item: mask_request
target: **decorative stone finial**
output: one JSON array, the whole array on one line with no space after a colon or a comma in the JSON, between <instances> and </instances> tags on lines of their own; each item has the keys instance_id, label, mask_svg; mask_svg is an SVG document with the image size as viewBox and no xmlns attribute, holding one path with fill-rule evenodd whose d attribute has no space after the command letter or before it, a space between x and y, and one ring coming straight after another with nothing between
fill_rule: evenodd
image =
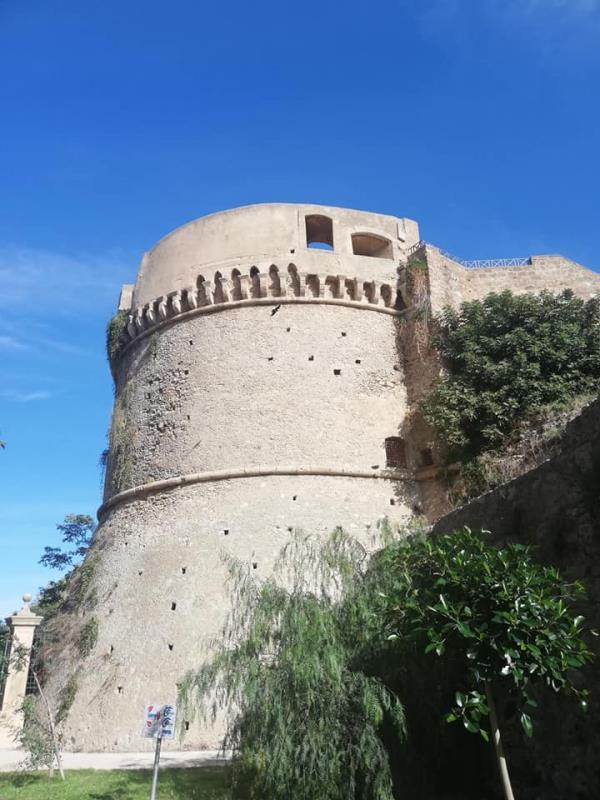
<instances>
[{"instance_id":1,"label":"decorative stone finial","mask_svg":"<svg viewBox=\"0 0 600 800\"><path fill-rule=\"evenodd\" d=\"M26 594L23 594L22 599L25 604L29 604L30 603L32 599L32 595L28 593L24 593Z\"/></svg>"}]
</instances>

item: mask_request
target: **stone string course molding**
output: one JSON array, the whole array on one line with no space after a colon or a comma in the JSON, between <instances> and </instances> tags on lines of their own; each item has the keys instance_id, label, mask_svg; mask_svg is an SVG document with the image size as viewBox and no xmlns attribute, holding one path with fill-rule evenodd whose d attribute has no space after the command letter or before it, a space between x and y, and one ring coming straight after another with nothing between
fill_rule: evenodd
<instances>
[{"instance_id":1,"label":"stone string course molding","mask_svg":"<svg viewBox=\"0 0 600 800\"><path fill-rule=\"evenodd\" d=\"M120 504L144 498L153 494L195 484L228 480L272 476L320 476L407 481L414 479L407 470L363 470L314 466L301 467L295 466L264 466L260 467L229 470L208 471L172 477L139 485L115 494L99 507L97 514L98 520L102 521L110 510Z\"/></svg>"},{"instance_id":2,"label":"stone string course molding","mask_svg":"<svg viewBox=\"0 0 600 800\"><path fill-rule=\"evenodd\" d=\"M395 315L403 313L395 308L396 290L391 284L377 281L364 281L342 275L324 275L299 272L294 264L289 264L284 273L274 264L254 266L245 274L234 268L229 279L217 270L212 281L199 274L195 285L159 297L130 313L121 340L121 353L135 340L178 318L245 305L270 305L282 303L299 302L335 304L358 307Z\"/></svg>"}]
</instances>

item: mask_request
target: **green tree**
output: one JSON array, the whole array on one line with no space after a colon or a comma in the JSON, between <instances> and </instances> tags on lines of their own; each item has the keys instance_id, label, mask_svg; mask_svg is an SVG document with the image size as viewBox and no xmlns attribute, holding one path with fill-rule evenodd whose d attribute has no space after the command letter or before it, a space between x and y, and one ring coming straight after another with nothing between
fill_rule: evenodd
<instances>
[{"instance_id":1,"label":"green tree","mask_svg":"<svg viewBox=\"0 0 600 800\"><path fill-rule=\"evenodd\" d=\"M389 638L405 648L407 640L415 640L423 646L424 652L458 661L463 682L455 687L455 705L447 711L446 721L461 720L467 731L489 738L485 723L489 719L506 798L512 798L512 793L494 706L494 693L499 687L512 694L520 709L520 721L527 737L533 734L531 710L536 704L531 691L536 685L575 696L585 708L588 692L572 683L573 672L592 660L592 655L583 638L584 619L573 612L573 603L584 594L581 584L563 582L557 570L533 563L528 548L517 544L497 549L485 543L483 536L466 528L453 534L437 537L413 537L388 547L379 557L379 570L388 576L383 598L383 611Z\"/></svg>"},{"instance_id":2,"label":"green tree","mask_svg":"<svg viewBox=\"0 0 600 800\"><path fill-rule=\"evenodd\" d=\"M229 561L232 590L231 612L212 660L197 672L189 675L181 688L181 699L188 708L199 704L205 713L222 709L230 712L225 747L234 750L236 782L247 784L251 797L272 800L304 800L308 798L390 800L393 796L388 752L382 737L384 726L398 742L404 735L404 716L400 701L381 679L360 668L367 654L374 660L369 643L384 641L370 632L376 621L364 590L368 558L362 547L338 530L322 546L309 537L296 536L278 559L274 576L258 582L252 570L235 561Z\"/></svg>"},{"instance_id":3,"label":"green tree","mask_svg":"<svg viewBox=\"0 0 600 800\"><path fill-rule=\"evenodd\" d=\"M46 546L39 562L46 567L59 570L70 568L63 576L55 581L49 581L45 587L40 588L36 602L36 611L46 618L53 616L65 600L69 583L74 574L75 570L87 553L91 543L96 527L93 519L89 515L77 514L67 514L62 523L57 524L57 529L62 535L63 544L68 544L69 548Z\"/></svg>"},{"instance_id":4,"label":"green tree","mask_svg":"<svg viewBox=\"0 0 600 800\"><path fill-rule=\"evenodd\" d=\"M88 551L96 526L91 516L79 514L67 514L62 523L57 524L57 529L62 535L63 544L70 544L72 549L46 546L43 555L38 562L44 566L54 569L64 569L72 566L83 558Z\"/></svg>"},{"instance_id":5,"label":"green tree","mask_svg":"<svg viewBox=\"0 0 600 800\"><path fill-rule=\"evenodd\" d=\"M600 378L600 301L597 297L584 302L568 290L557 296L545 292L538 295L514 295L509 291L491 294L483 299L463 303L458 310L447 308L437 320L437 331L434 338L447 373L425 398L422 405L424 414L448 449L448 454L451 459L467 460L485 450L501 445L517 420L548 404L566 403L576 395L598 392Z\"/></svg>"}]
</instances>

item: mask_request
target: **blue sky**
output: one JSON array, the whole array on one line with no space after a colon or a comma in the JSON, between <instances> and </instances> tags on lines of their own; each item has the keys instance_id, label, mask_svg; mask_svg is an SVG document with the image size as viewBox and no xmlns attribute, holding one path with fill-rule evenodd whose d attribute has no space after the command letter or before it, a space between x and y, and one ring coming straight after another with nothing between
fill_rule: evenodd
<instances>
[{"instance_id":1,"label":"blue sky","mask_svg":"<svg viewBox=\"0 0 600 800\"><path fill-rule=\"evenodd\" d=\"M23 591L35 590L53 575L36 564L44 544L57 544L55 526L67 512L94 513L100 498L99 456L105 445L113 391L104 353L104 325L113 312L121 283L133 281L141 253L173 227L214 210L261 201L315 202L374 210L418 219L423 237L469 259L561 252L591 267L600 267L600 231L597 199L600 159L600 0L402 0L375 2L223 2L108 0L96 4L70 0L0 0L0 363L0 436L8 445L0 455L0 615L13 611Z\"/></svg>"}]
</instances>

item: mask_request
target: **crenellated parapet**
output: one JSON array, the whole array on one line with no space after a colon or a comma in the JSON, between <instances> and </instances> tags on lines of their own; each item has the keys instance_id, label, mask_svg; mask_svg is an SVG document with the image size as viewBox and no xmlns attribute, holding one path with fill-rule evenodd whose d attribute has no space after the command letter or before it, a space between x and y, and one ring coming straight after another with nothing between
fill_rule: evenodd
<instances>
[{"instance_id":1,"label":"crenellated parapet","mask_svg":"<svg viewBox=\"0 0 600 800\"><path fill-rule=\"evenodd\" d=\"M295 264L291 263L282 269L274 264L254 265L246 273L235 267L227 274L217 270L210 279L199 274L194 285L163 295L131 312L121 335L119 354L136 340L164 326L200 313L209 313L243 305L276 305L286 303L318 303L347 305L395 315L402 313L397 307L397 289L392 284L373 280L361 280L355 277L300 272Z\"/></svg>"}]
</instances>

